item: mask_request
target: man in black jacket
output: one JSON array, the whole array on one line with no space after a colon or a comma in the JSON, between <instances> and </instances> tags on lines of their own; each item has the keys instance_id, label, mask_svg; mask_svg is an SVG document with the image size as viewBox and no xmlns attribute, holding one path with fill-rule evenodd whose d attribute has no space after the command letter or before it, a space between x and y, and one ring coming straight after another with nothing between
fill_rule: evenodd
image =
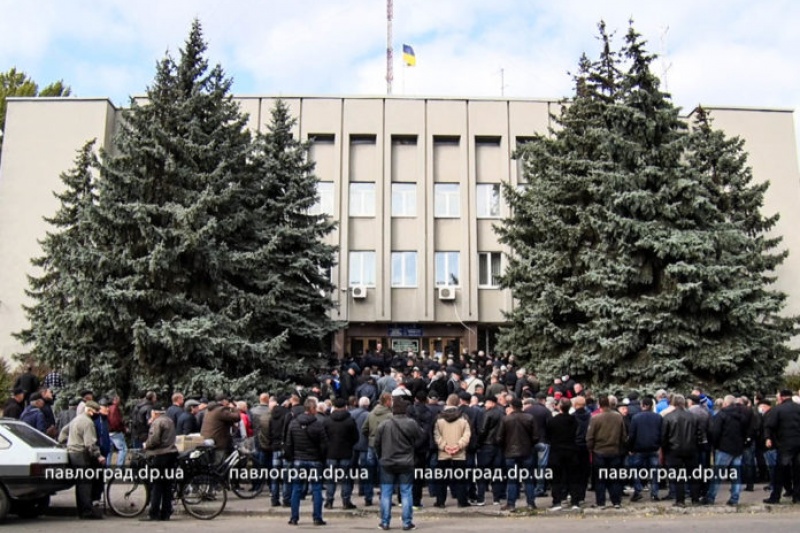
<instances>
[{"instance_id":1,"label":"man in black jacket","mask_svg":"<svg viewBox=\"0 0 800 533\"><path fill-rule=\"evenodd\" d=\"M793 503L800 503L800 405L792 402L792 392L788 390L781 390L778 396L780 404L770 410L769 417L765 418L764 426L767 449L778 449L778 455L775 480L772 493L765 503L779 503L784 480L790 477L793 481Z\"/></svg>"},{"instance_id":2,"label":"man in black jacket","mask_svg":"<svg viewBox=\"0 0 800 533\"><path fill-rule=\"evenodd\" d=\"M574 416L569 413L572 406L571 400L563 397L558 404L559 414L547 420L547 430L550 440L549 466L553 471L552 494L552 511L559 511L568 493L573 503L573 509L578 509L577 503L580 499L577 456L578 448L576 441L576 437L578 430L578 423Z\"/></svg>"},{"instance_id":3,"label":"man in black jacket","mask_svg":"<svg viewBox=\"0 0 800 533\"><path fill-rule=\"evenodd\" d=\"M662 448L664 453L666 466L671 469L681 470L679 479L689 479L690 491L691 498L693 503L699 503L699 483L688 478L697 466L698 445L702 438L702 431L699 427L697 417L685 410L686 401L684 396L677 394L673 396L672 404L675 409L664 417L662 423ZM685 482L677 482L675 486L676 501L673 505L677 507L685 507Z\"/></svg>"},{"instance_id":4,"label":"man in black jacket","mask_svg":"<svg viewBox=\"0 0 800 533\"><path fill-rule=\"evenodd\" d=\"M498 405L496 396L490 394L485 401L485 411L482 418L481 425L478 429L478 441L477 464L480 469L502 469L504 463L501 451L496 442L497 436L505 414L503 408ZM492 492L494 503L497 504L505 498L505 486L500 479L494 479L492 485ZM477 482L477 506L484 506L486 490L489 482L483 477Z\"/></svg>"},{"instance_id":5,"label":"man in black jacket","mask_svg":"<svg viewBox=\"0 0 800 533\"><path fill-rule=\"evenodd\" d=\"M313 500L313 519L314 525L321 526L326 524L322 517L323 500L322 495L322 485L323 463L327 454L327 438L323 425L316 416L317 408L317 399L309 398L304 403L304 413L293 419L288 426L285 447L285 460L291 462L292 466L289 472L289 479L292 483L291 504L291 517L288 525L297 525L299 520L299 510L304 481L308 482L311 488Z\"/></svg>"},{"instance_id":6,"label":"man in black jacket","mask_svg":"<svg viewBox=\"0 0 800 533\"><path fill-rule=\"evenodd\" d=\"M267 453L271 453L272 468L279 469L288 466L284 460L284 427L289 414L289 409L283 405L288 401L284 398L279 398L279 402L270 410L268 427L266 429L266 437L262 445L262 449ZM288 486L285 481L274 477L270 482L271 502L272 507L277 507L281 505L281 487L283 487L283 507L289 507L291 494Z\"/></svg>"},{"instance_id":7,"label":"man in black jacket","mask_svg":"<svg viewBox=\"0 0 800 533\"><path fill-rule=\"evenodd\" d=\"M513 475L523 470L527 471L527 475L521 475L518 477L524 477L526 500L529 508L535 508L534 479L534 470L536 466L535 444L540 440L535 418L522 412L522 401L515 397L510 403L506 411L506 415L498 431L497 442L503 451L508 478L507 483L507 504L500 508L505 511L514 511L519 492L519 484L521 480Z\"/></svg>"},{"instance_id":8,"label":"man in black jacket","mask_svg":"<svg viewBox=\"0 0 800 533\"><path fill-rule=\"evenodd\" d=\"M13 391L11 396L3 407L3 417L10 418L19 419L24 409L25 390L16 387Z\"/></svg>"},{"instance_id":9,"label":"man in black jacket","mask_svg":"<svg viewBox=\"0 0 800 533\"><path fill-rule=\"evenodd\" d=\"M381 516L380 529L389 530L391 518L391 500L395 484L399 484L402 506L403 531L415 529L413 522L412 491L417 446L422 437L422 431L416 421L407 416L408 402L402 398L395 398L392 404L392 417L383 421L378 427L374 443L375 454L379 457L381 490Z\"/></svg>"},{"instance_id":10,"label":"man in black jacket","mask_svg":"<svg viewBox=\"0 0 800 533\"><path fill-rule=\"evenodd\" d=\"M345 398L336 398L333 402L333 410L324 425L328 443L327 456L327 466L332 467L345 474L342 483L341 495L344 509L357 509L351 501L353 489L353 480L349 473L351 465L353 449L359 439L359 435L356 423L346 408L347 404ZM336 482L332 479L328 479L327 485L325 509L332 509L336 490Z\"/></svg>"},{"instance_id":11,"label":"man in black jacket","mask_svg":"<svg viewBox=\"0 0 800 533\"><path fill-rule=\"evenodd\" d=\"M745 418L734 396L728 394L723 401L723 407L717 415L712 418L709 434L709 442L716 451L714 457L715 473L703 504L713 505L720 485L720 480L723 469L736 469L735 476L726 475L731 481L731 496L726 505L733 506L738 505L741 489L741 473L742 459L749 428L749 422Z\"/></svg>"}]
</instances>

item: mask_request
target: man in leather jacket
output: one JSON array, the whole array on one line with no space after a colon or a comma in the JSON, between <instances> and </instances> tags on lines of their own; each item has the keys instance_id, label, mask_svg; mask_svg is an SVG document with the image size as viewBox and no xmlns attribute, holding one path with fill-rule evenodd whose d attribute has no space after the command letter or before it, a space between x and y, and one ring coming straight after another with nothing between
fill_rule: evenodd
<instances>
[{"instance_id":1,"label":"man in leather jacket","mask_svg":"<svg viewBox=\"0 0 800 533\"><path fill-rule=\"evenodd\" d=\"M697 459L699 446L704 438L704 434L699 426L697 417L685 410L686 401L684 396L677 394L673 396L672 403L674 410L665 416L662 423L662 447L667 468L674 469L680 469L680 475L676 479L688 479L692 503L699 503L699 484L689 477L697 465ZM685 482L677 482L675 489L676 499L674 506L679 507L685 507Z\"/></svg>"}]
</instances>

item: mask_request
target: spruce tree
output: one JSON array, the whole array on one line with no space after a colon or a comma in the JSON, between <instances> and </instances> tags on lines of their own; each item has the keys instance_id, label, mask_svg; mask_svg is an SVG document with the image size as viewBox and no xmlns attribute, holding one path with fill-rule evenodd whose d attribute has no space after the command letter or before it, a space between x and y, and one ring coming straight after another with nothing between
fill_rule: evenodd
<instances>
[{"instance_id":1,"label":"spruce tree","mask_svg":"<svg viewBox=\"0 0 800 533\"><path fill-rule=\"evenodd\" d=\"M100 301L99 280L97 276L92 215L97 199L93 172L97 164L94 148L95 141L89 141L78 151L73 168L60 176L64 186L63 192L55 194L62 205L53 217L44 219L55 228L41 242L43 255L32 260L32 264L41 269L42 275L29 277L29 289L25 290L35 303L25 308L31 326L15 336L32 348L29 353L17 355L22 358L32 357L49 367L59 369L70 378L69 390L76 392L78 388L99 385L116 386L123 390L130 377L129 366L115 359L113 350L108 350L110 325Z\"/></svg>"},{"instance_id":2,"label":"spruce tree","mask_svg":"<svg viewBox=\"0 0 800 533\"><path fill-rule=\"evenodd\" d=\"M231 80L225 77L221 66L209 69L200 24L196 20L177 62L168 56L159 63L153 85L147 89L145 102L131 101L131 108L124 112L112 147L102 160L96 223L101 257L100 268L107 281L103 291L111 305L108 310L116 328L130 340L120 357L133 359L138 375L168 388L204 370L232 377L259 369L276 350L274 340L250 337L249 317L244 313L227 271L232 236L244 209L236 203L247 172L251 143L245 117L230 95Z\"/></svg>"},{"instance_id":3,"label":"spruce tree","mask_svg":"<svg viewBox=\"0 0 800 533\"><path fill-rule=\"evenodd\" d=\"M336 247L326 243L325 239L336 227L329 215L308 213L316 200L318 179L313 173L313 164L308 157L308 144L295 139L292 131L296 123L284 102L278 100L271 112L271 118L265 133L259 133L255 139L249 178L240 191L241 216L232 235L230 271L235 284L233 289L248 320L247 328L253 339L285 338L285 344L282 351L265 360L267 376L284 377L305 373L309 365L317 364L320 353L324 352L323 341L341 325L329 319L334 287L330 279L330 272L335 263Z\"/></svg>"},{"instance_id":4,"label":"spruce tree","mask_svg":"<svg viewBox=\"0 0 800 533\"><path fill-rule=\"evenodd\" d=\"M775 384L763 379L785 361L788 348L782 347L794 322L776 318L782 299L774 293L751 307L747 319L759 334L736 339L719 331L718 324L729 322L742 311L732 301L744 292L728 293L720 283L719 255L733 261L726 275L752 278L752 266L762 267L757 276L763 283L782 257L764 246L749 258L723 251L724 246L740 237L720 238L735 226L721 204L712 178L698 162L691 163L693 139L668 95L662 92L650 66L654 58L631 26L619 56L610 51L608 35L600 25L604 49L598 62L582 61L575 98L556 121L559 128L547 138L539 137L521 154L531 161L525 167L532 187L523 196L506 189L514 215L500 229L500 236L516 256L503 279L520 303L509 316L512 326L504 335L505 346L527 357L545 375L573 374L595 386L617 388L703 385L713 389ZM756 355L770 359L767 372L757 369ZM763 321L783 334L765 335ZM747 204L751 213L761 208L757 201ZM625 65L621 76L615 65Z\"/></svg>"}]
</instances>

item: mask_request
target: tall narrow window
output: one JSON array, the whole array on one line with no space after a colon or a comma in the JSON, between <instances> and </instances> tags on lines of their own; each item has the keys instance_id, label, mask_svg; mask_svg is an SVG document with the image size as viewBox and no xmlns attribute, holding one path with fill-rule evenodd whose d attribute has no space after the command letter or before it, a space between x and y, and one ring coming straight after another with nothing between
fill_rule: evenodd
<instances>
[{"instance_id":1,"label":"tall narrow window","mask_svg":"<svg viewBox=\"0 0 800 533\"><path fill-rule=\"evenodd\" d=\"M350 286L361 285L370 287L374 287L376 282L375 251L351 251L349 255L349 282Z\"/></svg>"},{"instance_id":2,"label":"tall narrow window","mask_svg":"<svg viewBox=\"0 0 800 533\"><path fill-rule=\"evenodd\" d=\"M476 190L476 197L477 203L476 210L478 218L498 218L500 215L500 184L478 184Z\"/></svg>"},{"instance_id":3,"label":"tall narrow window","mask_svg":"<svg viewBox=\"0 0 800 533\"><path fill-rule=\"evenodd\" d=\"M327 214L333 216L334 214L334 183L330 182L318 182L317 187L317 200L316 202L309 211L310 214Z\"/></svg>"},{"instance_id":4,"label":"tall narrow window","mask_svg":"<svg viewBox=\"0 0 800 533\"><path fill-rule=\"evenodd\" d=\"M497 288L500 286L501 264L501 252L483 252L479 254L479 286L489 288Z\"/></svg>"},{"instance_id":5,"label":"tall narrow window","mask_svg":"<svg viewBox=\"0 0 800 533\"><path fill-rule=\"evenodd\" d=\"M453 183L436 183L434 186L434 213L436 218L458 218L460 215L460 185Z\"/></svg>"},{"instance_id":6,"label":"tall narrow window","mask_svg":"<svg viewBox=\"0 0 800 533\"><path fill-rule=\"evenodd\" d=\"M406 251L404 252L392 252L392 287L417 287L417 251Z\"/></svg>"},{"instance_id":7,"label":"tall narrow window","mask_svg":"<svg viewBox=\"0 0 800 533\"><path fill-rule=\"evenodd\" d=\"M460 277L459 264L459 252L435 252L435 284L438 286L458 286Z\"/></svg>"},{"instance_id":8,"label":"tall narrow window","mask_svg":"<svg viewBox=\"0 0 800 533\"><path fill-rule=\"evenodd\" d=\"M392 217L416 217L416 193L417 185L414 183L392 183Z\"/></svg>"},{"instance_id":9,"label":"tall narrow window","mask_svg":"<svg viewBox=\"0 0 800 533\"><path fill-rule=\"evenodd\" d=\"M362 183L350 183L350 198L349 215L355 217L375 217L375 183L371 182L364 182Z\"/></svg>"}]
</instances>

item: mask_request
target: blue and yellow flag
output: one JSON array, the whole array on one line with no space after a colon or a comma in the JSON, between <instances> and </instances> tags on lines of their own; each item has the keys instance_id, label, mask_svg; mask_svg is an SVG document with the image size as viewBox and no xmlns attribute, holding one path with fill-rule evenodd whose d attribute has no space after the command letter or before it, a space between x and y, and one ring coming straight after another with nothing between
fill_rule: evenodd
<instances>
[{"instance_id":1,"label":"blue and yellow flag","mask_svg":"<svg viewBox=\"0 0 800 533\"><path fill-rule=\"evenodd\" d=\"M416 59L415 54L413 48L409 45L403 44L403 60L407 66L416 66Z\"/></svg>"}]
</instances>

